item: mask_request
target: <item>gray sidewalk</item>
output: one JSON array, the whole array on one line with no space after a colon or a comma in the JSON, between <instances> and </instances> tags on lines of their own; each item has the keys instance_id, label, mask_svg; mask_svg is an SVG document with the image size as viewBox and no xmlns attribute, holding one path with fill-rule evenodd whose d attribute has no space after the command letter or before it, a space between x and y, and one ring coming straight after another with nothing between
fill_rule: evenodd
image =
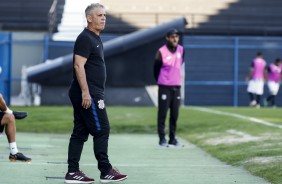
<instances>
[{"instance_id":1,"label":"gray sidewalk","mask_svg":"<svg viewBox=\"0 0 282 184\"><path fill-rule=\"evenodd\" d=\"M128 180L119 183L134 184L232 184L236 183L241 184L264 184L269 183L258 177L253 176L242 168L234 167L225 164L212 157L190 143L185 142L185 148L162 148L157 145L158 140L156 135L116 134L112 134L110 137L109 154L112 164L121 171L129 175ZM5 137L0 138L0 170L1 172L0 183L7 184L16 184L14 183L28 184L32 183L37 184L63 183L63 178L67 169L66 158L67 160L67 151L69 135L32 134L24 133L17 134L17 145L22 148L22 152L32 157L33 160L31 164L21 163L10 163L8 160L8 145ZM92 138L90 137L84 148L80 164L80 168L88 175L95 178L97 183L99 183L99 173L92 149Z\"/></svg>"}]
</instances>

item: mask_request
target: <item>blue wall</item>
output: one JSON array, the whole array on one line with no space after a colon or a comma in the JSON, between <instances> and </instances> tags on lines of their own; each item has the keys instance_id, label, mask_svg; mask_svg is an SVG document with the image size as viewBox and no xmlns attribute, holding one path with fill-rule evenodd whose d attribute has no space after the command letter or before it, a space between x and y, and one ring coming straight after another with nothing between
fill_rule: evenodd
<instances>
[{"instance_id":1,"label":"blue wall","mask_svg":"<svg viewBox=\"0 0 282 184\"><path fill-rule=\"evenodd\" d=\"M1 33L0 36L0 65L2 69L2 73L0 75L0 92L3 96L7 104L11 103L10 102L10 98L11 90L10 92L11 76L11 35L8 33Z\"/></svg>"}]
</instances>

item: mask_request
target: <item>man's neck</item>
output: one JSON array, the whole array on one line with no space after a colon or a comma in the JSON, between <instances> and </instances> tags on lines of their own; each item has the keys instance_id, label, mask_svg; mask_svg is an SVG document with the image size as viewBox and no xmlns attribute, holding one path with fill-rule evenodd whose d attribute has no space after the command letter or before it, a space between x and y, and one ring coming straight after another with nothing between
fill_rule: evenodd
<instances>
[{"instance_id":1,"label":"man's neck","mask_svg":"<svg viewBox=\"0 0 282 184\"><path fill-rule=\"evenodd\" d=\"M89 26L86 27L89 31L94 32L98 37L100 35L100 31L96 30Z\"/></svg>"},{"instance_id":2,"label":"man's neck","mask_svg":"<svg viewBox=\"0 0 282 184\"><path fill-rule=\"evenodd\" d=\"M174 52L176 51L176 47L173 46L167 43L166 45L169 50L169 51Z\"/></svg>"}]
</instances>

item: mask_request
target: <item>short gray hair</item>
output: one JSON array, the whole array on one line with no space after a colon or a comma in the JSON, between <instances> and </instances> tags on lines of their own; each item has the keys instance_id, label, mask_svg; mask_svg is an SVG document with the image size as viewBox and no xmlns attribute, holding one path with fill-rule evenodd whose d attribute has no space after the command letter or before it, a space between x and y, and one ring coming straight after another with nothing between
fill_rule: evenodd
<instances>
[{"instance_id":1,"label":"short gray hair","mask_svg":"<svg viewBox=\"0 0 282 184\"><path fill-rule=\"evenodd\" d=\"M91 4L88 6L87 7L85 10L85 15L86 17L90 15L91 15L92 11L96 8L101 8L105 9L105 8L102 4L98 3L95 3Z\"/></svg>"}]
</instances>

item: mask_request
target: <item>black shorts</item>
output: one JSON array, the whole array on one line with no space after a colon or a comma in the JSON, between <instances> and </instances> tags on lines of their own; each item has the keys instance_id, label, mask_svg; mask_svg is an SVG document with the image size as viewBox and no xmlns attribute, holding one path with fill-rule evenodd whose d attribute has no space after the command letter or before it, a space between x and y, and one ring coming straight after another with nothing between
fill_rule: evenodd
<instances>
[{"instance_id":1,"label":"black shorts","mask_svg":"<svg viewBox=\"0 0 282 184\"><path fill-rule=\"evenodd\" d=\"M2 112L0 112L0 133L2 133L4 129L4 125L1 125L2 117L3 119L4 113Z\"/></svg>"}]
</instances>

